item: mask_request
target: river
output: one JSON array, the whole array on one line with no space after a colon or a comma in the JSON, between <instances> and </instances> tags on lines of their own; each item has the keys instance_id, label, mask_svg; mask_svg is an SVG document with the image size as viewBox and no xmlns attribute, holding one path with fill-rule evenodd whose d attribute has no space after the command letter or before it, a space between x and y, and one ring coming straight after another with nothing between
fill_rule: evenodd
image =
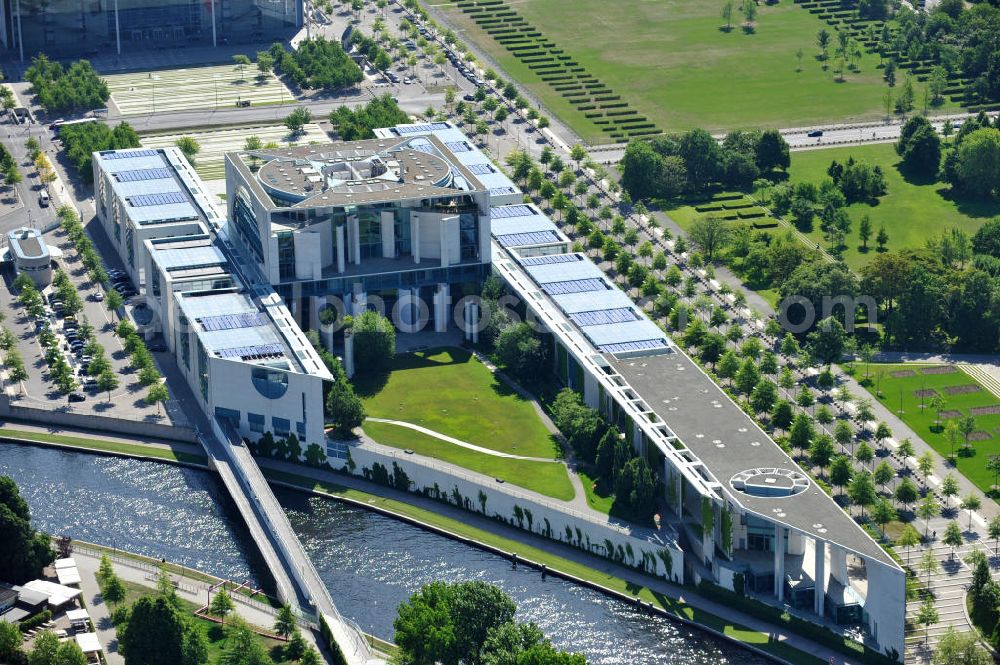
<instances>
[{"instance_id":1,"label":"river","mask_svg":"<svg viewBox=\"0 0 1000 665\"><path fill-rule=\"evenodd\" d=\"M277 490L277 496L330 591L340 611L380 638L391 639L395 607L423 584L435 580L455 581L477 579L498 585L517 602L519 619L536 622L559 648L585 653L591 665L739 663L757 665L768 661L665 618L647 616L614 599L550 576L545 582L537 571L521 567L515 571L505 559L372 512L290 490ZM183 564L222 577L268 584L266 574L239 516L219 482L210 473L153 462L105 457L46 448L0 443L0 474L13 476L28 502L36 528Z\"/></svg>"}]
</instances>

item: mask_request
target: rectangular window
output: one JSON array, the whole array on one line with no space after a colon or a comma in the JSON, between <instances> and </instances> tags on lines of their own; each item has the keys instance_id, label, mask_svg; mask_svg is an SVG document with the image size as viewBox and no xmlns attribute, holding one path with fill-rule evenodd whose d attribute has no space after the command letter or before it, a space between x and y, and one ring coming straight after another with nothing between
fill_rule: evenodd
<instances>
[{"instance_id":1,"label":"rectangular window","mask_svg":"<svg viewBox=\"0 0 1000 665\"><path fill-rule=\"evenodd\" d=\"M248 413L248 422L250 431L256 433L263 433L264 429L265 417L260 414Z\"/></svg>"},{"instance_id":2,"label":"rectangular window","mask_svg":"<svg viewBox=\"0 0 1000 665\"><path fill-rule=\"evenodd\" d=\"M209 384L208 363L208 357L203 345L198 339L198 366L200 390L203 400L208 401Z\"/></svg>"},{"instance_id":3,"label":"rectangular window","mask_svg":"<svg viewBox=\"0 0 1000 665\"><path fill-rule=\"evenodd\" d=\"M306 424L303 422L296 422L296 428L297 436L302 440L306 435Z\"/></svg>"},{"instance_id":4,"label":"rectangular window","mask_svg":"<svg viewBox=\"0 0 1000 665\"><path fill-rule=\"evenodd\" d=\"M190 369L190 342L189 333L182 331L178 331L181 358L186 369Z\"/></svg>"},{"instance_id":5,"label":"rectangular window","mask_svg":"<svg viewBox=\"0 0 1000 665\"><path fill-rule=\"evenodd\" d=\"M240 411L217 406L215 409L215 416L222 419L228 420L238 427L240 422Z\"/></svg>"},{"instance_id":6,"label":"rectangular window","mask_svg":"<svg viewBox=\"0 0 1000 665\"><path fill-rule=\"evenodd\" d=\"M273 434L277 437L287 437L290 432L290 422L288 419L276 417L271 418Z\"/></svg>"}]
</instances>

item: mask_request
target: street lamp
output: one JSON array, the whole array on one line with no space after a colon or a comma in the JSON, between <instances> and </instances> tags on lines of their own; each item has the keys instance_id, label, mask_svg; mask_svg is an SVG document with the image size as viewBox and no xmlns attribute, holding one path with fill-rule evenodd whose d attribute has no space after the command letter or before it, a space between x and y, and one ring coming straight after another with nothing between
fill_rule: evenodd
<instances>
[{"instance_id":1,"label":"street lamp","mask_svg":"<svg viewBox=\"0 0 1000 665\"><path fill-rule=\"evenodd\" d=\"M151 76L152 84L152 113L155 113L155 85L156 81L160 80L159 74Z\"/></svg>"},{"instance_id":2,"label":"street lamp","mask_svg":"<svg viewBox=\"0 0 1000 665\"><path fill-rule=\"evenodd\" d=\"M218 84L219 74L214 74L213 77L214 86L215 94L215 108L218 109Z\"/></svg>"}]
</instances>

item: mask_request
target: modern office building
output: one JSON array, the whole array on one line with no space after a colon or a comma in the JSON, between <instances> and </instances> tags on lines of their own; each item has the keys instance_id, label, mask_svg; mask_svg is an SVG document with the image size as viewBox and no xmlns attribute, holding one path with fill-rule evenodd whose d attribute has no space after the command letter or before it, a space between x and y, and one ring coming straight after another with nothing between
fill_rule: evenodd
<instances>
[{"instance_id":1,"label":"modern office building","mask_svg":"<svg viewBox=\"0 0 1000 665\"><path fill-rule=\"evenodd\" d=\"M41 52L55 57L123 53L153 48L234 44L264 44L289 39L303 23L303 0L205 0L201 2L186 0L94 0L88 3L65 0L0 0L0 42L20 57L23 43L23 57L27 60Z\"/></svg>"},{"instance_id":2,"label":"modern office building","mask_svg":"<svg viewBox=\"0 0 1000 665\"><path fill-rule=\"evenodd\" d=\"M331 376L271 286L243 276L238 265L226 253L226 246L212 233L225 222L201 180L176 148L119 150L93 154L98 218L134 281L144 291L145 299L155 316L144 331L149 336L161 333L204 412L213 420L230 424L241 436L256 440L266 430L281 439L294 432L304 450L310 443L324 444L322 383Z\"/></svg>"},{"instance_id":3,"label":"modern office building","mask_svg":"<svg viewBox=\"0 0 1000 665\"><path fill-rule=\"evenodd\" d=\"M331 300L343 303L347 314L361 310L377 297L387 313L402 299L433 303L427 316L434 329L443 330L448 324L447 302L476 287L488 273L490 260L489 212L491 203L521 201L521 195L504 175L456 129L446 123L381 130L379 139L226 155L226 171L230 236L306 325L315 320L316 310ZM419 135L421 127L435 128L435 134ZM408 309L403 319L417 315Z\"/></svg>"},{"instance_id":4,"label":"modern office building","mask_svg":"<svg viewBox=\"0 0 1000 665\"><path fill-rule=\"evenodd\" d=\"M552 345L553 372L621 430L639 454L644 455L663 482L663 496L681 533L685 552L685 579L694 582L706 580L731 590L740 589L764 601L787 606L798 615L839 631L852 625L862 628L867 645L882 653L904 654L905 574L892 558L689 358L584 255L574 251L556 226L531 204L492 205L491 209L492 267L522 303L526 313L543 328ZM429 140L446 131L430 126L408 126L378 132L425 135Z\"/></svg>"},{"instance_id":5,"label":"modern office building","mask_svg":"<svg viewBox=\"0 0 1000 665\"><path fill-rule=\"evenodd\" d=\"M119 150L93 153L93 177L97 215L108 237L122 258L126 269L137 287L144 284L142 252L143 242L149 239L203 233L205 229L219 224L222 220L212 201L212 196L177 147Z\"/></svg>"},{"instance_id":6,"label":"modern office building","mask_svg":"<svg viewBox=\"0 0 1000 665\"><path fill-rule=\"evenodd\" d=\"M477 320L474 311L455 315L460 294L474 291L486 273L498 274L520 302L520 312L539 324L552 348L553 372L617 427L659 475L669 514L661 516L681 534L686 582L705 581L748 594L835 630L860 629L868 647L901 657L904 651L905 574L892 558L623 293L569 239L451 124L432 123L379 129L374 140L226 155L228 222L208 224L219 234L145 240L142 265L147 297L160 314L169 342L207 412L237 426L243 435L304 430L312 443L321 406L321 367L299 329L315 327L315 311L328 300L342 298L349 313L373 306L377 295L386 312L413 295L432 303L428 317L432 329L441 331ZM417 317L400 317L404 330ZM268 410L269 394L279 400Z\"/></svg>"},{"instance_id":7,"label":"modern office building","mask_svg":"<svg viewBox=\"0 0 1000 665\"><path fill-rule=\"evenodd\" d=\"M32 228L23 227L9 231L7 235L8 245L8 258L12 261L16 274L28 274L39 289L43 288L51 283L52 275L52 255L40 230Z\"/></svg>"}]
</instances>

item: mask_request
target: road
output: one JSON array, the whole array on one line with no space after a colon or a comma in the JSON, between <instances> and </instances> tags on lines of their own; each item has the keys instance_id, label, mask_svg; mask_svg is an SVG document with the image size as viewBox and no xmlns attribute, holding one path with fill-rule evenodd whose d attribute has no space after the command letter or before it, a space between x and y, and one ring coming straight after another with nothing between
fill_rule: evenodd
<instances>
[{"instance_id":1,"label":"road","mask_svg":"<svg viewBox=\"0 0 1000 665\"><path fill-rule=\"evenodd\" d=\"M832 124L809 127L785 128L779 130L792 150L811 150L865 144L895 142L899 138L905 119L893 119L891 123L881 122L838 124ZM617 163L622 158L626 144L608 144L590 148L590 155L596 161L606 164ZM975 117L974 113L931 117L931 124L940 132L949 119L957 131L958 126L966 119ZM810 137L809 133L821 130L823 135L819 137ZM716 133L715 138L721 141L725 135Z\"/></svg>"}]
</instances>

